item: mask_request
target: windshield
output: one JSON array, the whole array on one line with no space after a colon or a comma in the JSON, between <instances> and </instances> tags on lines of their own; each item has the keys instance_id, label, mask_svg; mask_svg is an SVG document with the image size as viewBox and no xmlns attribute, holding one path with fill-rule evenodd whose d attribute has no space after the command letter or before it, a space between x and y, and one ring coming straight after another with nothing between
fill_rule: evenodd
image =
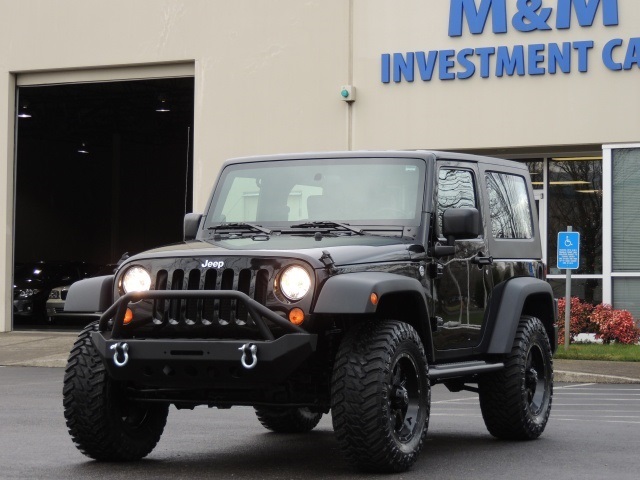
<instances>
[{"instance_id":1,"label":"windshield","mask_svg":"<svg viewBox=\"0 0 640 480\"><path fill-rule=\"evenodd\" d=\"M207 216L206 227L223 223L238 223L247 222L262 225L290 225L301 222L330 221L353 225L419 225L425 175L425 161L413 158L330 158L246 163L230 165L224 169Z\"/></svg>"}]
</instances>

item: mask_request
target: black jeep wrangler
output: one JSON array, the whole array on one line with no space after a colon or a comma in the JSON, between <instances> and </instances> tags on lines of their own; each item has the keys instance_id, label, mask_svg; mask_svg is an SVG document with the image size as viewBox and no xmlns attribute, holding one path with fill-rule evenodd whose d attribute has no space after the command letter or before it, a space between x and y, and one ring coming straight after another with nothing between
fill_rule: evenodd
<instances>
[{"instance_id":1,"label":"black jeep wrangler","mask_svg":"<svg viewBox=\"0 0 640 480\"><path fill-rule=\"evenodd\" d=\"M526 167L515 162L469 155L426 151L386 151L267 156L232 160L224 164L204 214L186 214L183 243L145 252L125 260L114 275L83 280L70 287L65 309L104 313L99 321L84 328L70 354L64 380L64 411L69 431L78 448L90 458L114 461L140 459L152 451L163 432L170 403L179 408L253 406L260 423L275 432L308 432L330 411L337 440L350 463L369 471L404 471L416 461L428 430L431 385L442 383L453 391L468 390L479 393L481 412L490 434L503 439L535 439L543 432L549 416L553 391L552 354L556 347L556 306L550 286L546 282L532 187Z\"/></svg>"}]
</instances>

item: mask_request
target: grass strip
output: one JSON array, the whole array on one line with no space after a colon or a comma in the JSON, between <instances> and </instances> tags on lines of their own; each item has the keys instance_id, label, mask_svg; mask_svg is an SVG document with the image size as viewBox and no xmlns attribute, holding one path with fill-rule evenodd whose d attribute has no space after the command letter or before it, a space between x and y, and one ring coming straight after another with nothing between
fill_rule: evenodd
<instances>
[{"instance_id":1,"label":"grass strip","mask_svg":"<svg viewBox=\"0 0 640 480\"><path fill-rule=\"evenodd\" d=\"M616 361L635 362L640 362L640 345L634 345L612 344L607 345L599 344L571 344L568 350L565 350L564 345L559 345L554 358L561 359Z\"/></svg>"}]
</instances>

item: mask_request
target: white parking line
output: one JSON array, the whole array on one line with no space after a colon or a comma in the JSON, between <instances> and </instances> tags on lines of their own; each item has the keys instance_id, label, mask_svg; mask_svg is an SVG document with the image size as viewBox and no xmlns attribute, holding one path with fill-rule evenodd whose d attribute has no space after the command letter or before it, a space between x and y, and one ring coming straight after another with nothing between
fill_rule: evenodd
<instances>
[{"instance_id":1,"label":"white parking line","mask_svg":"<svg viewBox=\"0 0 640 480\"><path fill-rule=\"evenodd\" d=\"M597 384L593 383L586 383L584 384L575 384L560 386L554 386L554 390L567 389L579 388L587 386L592 386Z\"/></svg>"},{"instance_id":2,"label":"white parking line","mask_svg":"<svg viewBox=\"0 0 640 480\"><path fill-rule=\"evenodd\" d=\"M573 419L567 418L555 418L554 421L574 422L587 423L613 423L632 424L636 424L640 425L640 421L628 421L606 420L601 420L597 418L588 418L577 418Z\"/></svg>"},{"instance_id":3,"label":"white parking line","mask_svg":"<svg viewBox=\"0 0 640 480\"><path fill-rule=\"evenodd\" d=\"M600 393L578 392L561 392L555 393L554 391L554 396L580 396L578 395L587 396L602 396L611 395L613 391L616 395L635 396L640 397L640 393L626 393L614 390L610 390L609 393Z\"/></svg>"},{"instance_id":4,"label":"white parking line","mask_svg":"<svg viewBox=\"0 0 640 480\"><path fill-rule=\"evenodd\" d=\"M471 400L475 400L476 401L472 404L477 404L479 401L477 397L465 397L467 398L454 399L435 401L431 402L433 406L433 404L438 404L455 403L467 401Z\"/></svg>"}]
</instances>

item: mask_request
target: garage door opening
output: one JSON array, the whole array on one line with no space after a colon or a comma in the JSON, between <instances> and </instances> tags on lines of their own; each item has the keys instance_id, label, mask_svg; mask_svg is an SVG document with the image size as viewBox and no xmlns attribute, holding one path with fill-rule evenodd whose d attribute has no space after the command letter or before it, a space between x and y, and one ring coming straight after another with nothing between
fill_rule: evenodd
<instances>
[{"instance_id":1,"label":"garage door opening","mask_svg":"<svg viewBox=\"0 0 640 480\"><path fill-rule=\"evenodd\" d=\"M52 327L76 329L88 322L86 318L55 317L66 294L65 287L82 277L109 272L125 253L131 255L149 248L182 240L183 215L192 211L194 78L180 78L18 87L17 117L13 327L17 329ZM58 301L55 308L50 301L49 314L46 305L49 296Z\"/></svg>"}]
</instances>

